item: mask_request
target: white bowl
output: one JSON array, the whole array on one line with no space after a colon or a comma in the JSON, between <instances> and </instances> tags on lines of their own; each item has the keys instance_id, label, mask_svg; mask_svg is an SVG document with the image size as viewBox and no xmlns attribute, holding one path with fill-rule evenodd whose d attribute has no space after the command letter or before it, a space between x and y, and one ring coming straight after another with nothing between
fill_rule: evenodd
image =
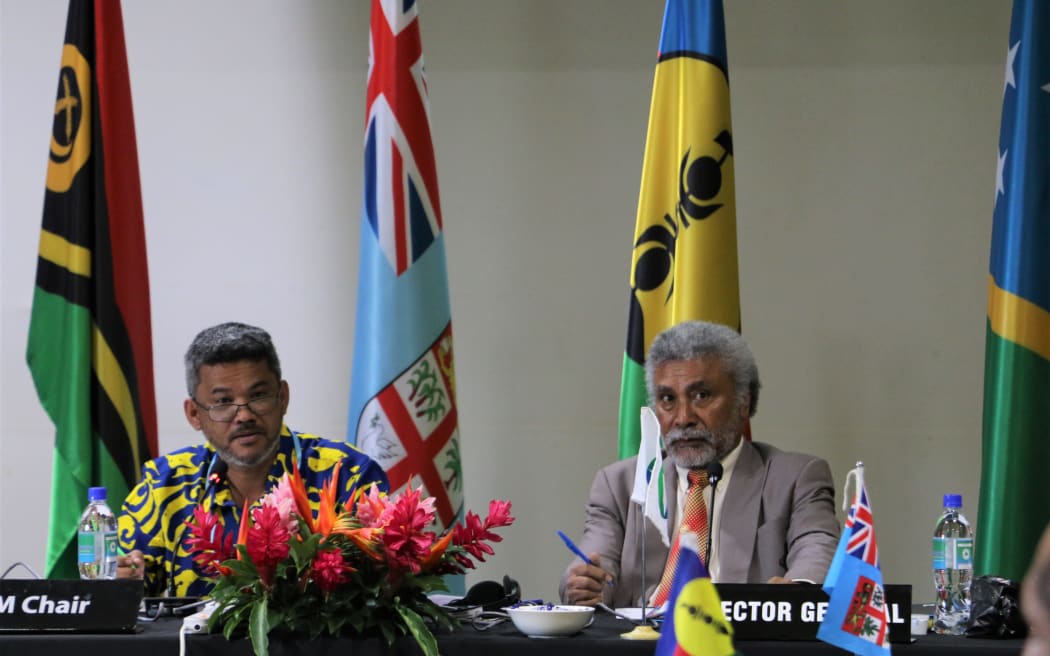
<instances>
[{"instance_id":1,"label":"white bowl","mask_svg":"<svg viewBox=\"0 0 1050 656\"><path fill-rule=\"evenodd\" d=\"M539 637L562 636L575 634L587 626L593 619L594 608L587 606L543 604L545 605L509 607L504 609L510 616L517 629L530 637Z\"/></svg>"}]
</instances>

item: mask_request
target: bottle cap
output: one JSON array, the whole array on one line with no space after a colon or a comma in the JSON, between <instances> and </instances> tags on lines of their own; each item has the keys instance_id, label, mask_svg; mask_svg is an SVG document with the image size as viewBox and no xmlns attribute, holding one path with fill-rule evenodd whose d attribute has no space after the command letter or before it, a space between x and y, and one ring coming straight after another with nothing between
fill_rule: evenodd
<instances>
[{"instance_id":1,"label":"bottle cap","mask_svg":"<svg viewBox=\"0 0 1050 656\"><path fill-rule=\"evenodd\" d=\"M106 500L106 489L103 485L98 487L89 487L88 492L88 498L89 502L100 501Z\"/></svg>"},{"instance_id":2,"label":"bottle cap","mask_svg":"<svg viewBox=\"0 0 1050 656\"><path fill-rule=\"evenodd\" d=\"M945 508L962 509L962 494L945 494L943 497L943 504Z\"/></svg>"}]
</instances>

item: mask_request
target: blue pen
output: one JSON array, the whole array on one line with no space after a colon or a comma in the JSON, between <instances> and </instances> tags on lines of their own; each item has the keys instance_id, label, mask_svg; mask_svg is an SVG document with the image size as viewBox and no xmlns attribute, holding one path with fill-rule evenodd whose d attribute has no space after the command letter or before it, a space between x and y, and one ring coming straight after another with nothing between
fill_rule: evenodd
<instances>
[{"instance_id":1,"label":"blue pen","mask_svg":"<svg viewBox=\"0 0 1050 656\"><path fill-rule=\"evenodd\" d=\"M585 562L590 565L601 568L600 565L592 560L585 554L578 547L566 534L559 530L558 529L557 534L563 541L570 551L571 551ZM611 578L608 582L609 585L613 585Z\"/></svg>"}]
</instances>

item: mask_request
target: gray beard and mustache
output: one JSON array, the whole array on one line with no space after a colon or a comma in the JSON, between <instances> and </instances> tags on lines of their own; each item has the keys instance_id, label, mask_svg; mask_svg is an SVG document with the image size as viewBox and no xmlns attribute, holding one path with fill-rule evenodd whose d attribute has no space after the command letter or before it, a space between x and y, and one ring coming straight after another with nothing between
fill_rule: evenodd
<instances>
[{"instance_id":1,"label":"gray beard and mustache","mask_svg":"<svg viewBox=\"0 0 1050 656\"><path fill-rule=\"evenodd\" d=\"M233 453L229 447L221 447L213 443L213 446L222 458L230 467L242 469L252 469L266 463L271 462L279 449L280 441L280 435L277 435L268 446L267 451L253 458L249 459L240 457ZM255 429L254 424L247 429Z\"/></svg>"},{"instance_id":2,"label":"gray beard and mustache","mask_svg":"<svg viewBox=\"0 0 1050 656\"><path fill-rule=\"evenodd\" d=\"M741 422L735 421L722 430L717 431L696 427L687 427L672 429L663 437L668 456L677 466L690 469L701 468L728 455L738 443L741 437Z\"/></svg>"}]
</instances>

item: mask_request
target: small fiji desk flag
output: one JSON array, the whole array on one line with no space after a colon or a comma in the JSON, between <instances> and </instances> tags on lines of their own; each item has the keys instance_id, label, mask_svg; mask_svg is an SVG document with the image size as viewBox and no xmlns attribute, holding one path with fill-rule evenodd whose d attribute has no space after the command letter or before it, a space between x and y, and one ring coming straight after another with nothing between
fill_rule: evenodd
<instances>
[{"instance_id":1,"label":"small fiji desk flag","mask_svg":"<svg viewBox=\"0 0 1050 656\"><path fill-rule=\"evenodd\" d=\"M855 493L836 552L826 577L823 588L830 598L828 608L816 636L821 640L862 656L888 656L891 652L889 641L889 621L881 573L878 563L878 553L873 519L864 481L864 465L858 461L856 468L847 474L846 485L847 491L850 477L855 477Z\"/></svg>"}]
</instances>

